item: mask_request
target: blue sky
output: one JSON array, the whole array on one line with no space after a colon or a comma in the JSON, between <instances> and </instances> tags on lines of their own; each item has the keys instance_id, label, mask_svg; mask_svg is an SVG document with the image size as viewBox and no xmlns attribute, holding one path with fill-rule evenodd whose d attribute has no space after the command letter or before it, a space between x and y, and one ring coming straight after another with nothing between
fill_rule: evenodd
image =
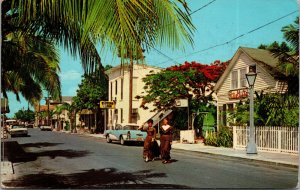
<instances>
[{"instance_id":1,"label":"blue sky","mask_svg":"<svg viewBox=\"0 0 300 190\"><path fill-rule=\"evenodd\" d=\"M283 35L281 31L282 27L292 23L299 14L298 10L299 6L297 0L186 0L192 12L201 9L192 15L192 21L196 28L194 35L194 46L186 47L185 51L179 50L173 51L165 47L156 47L156 49L169 57L164 56L155 50L146 53L146 64L164 68L173 65L182 63L185 61L195 61L208 64L216 60L226 61L232 58L232 57L239 46L251 47L255 48L261 44L268 44L274 41L283 42ZM75 96L78 85L80 83L83 70L79 59L72 57L62 49L60 49L60 60L62 91L62 96ZM10 113L6 115L11 118L17 110L24 108L27 109L28 103L22 97L20 102L16 101L15 96L10 93L9 96ZM119 59L111 55L109 51L105 51L100 53L103 65L109 64L115 66L119 64ZM248 34L248 32L293 12L297 12L253 32ZM212 48L217 45L222 44L235 38L243 34L245 35L225 45ZM44 104L43 99L40 104ZM209 48L205 51L202 50Z\"/></svg>"}]
</instances>

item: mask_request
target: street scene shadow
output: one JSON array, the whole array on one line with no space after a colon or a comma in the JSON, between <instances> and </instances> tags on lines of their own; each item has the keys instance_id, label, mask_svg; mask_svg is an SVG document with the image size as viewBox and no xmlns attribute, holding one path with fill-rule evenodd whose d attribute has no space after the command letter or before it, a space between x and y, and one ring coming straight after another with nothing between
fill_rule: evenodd
<instances>
[{"instance_id":1,"label":"street scene shadow","mask_svg":"<svg viewBox=\"0 0 300 190\"><path fill-rule=\"evenodd\" d=\"M104 168L96 170L94 169L84 171L79 173L68 174L64 174L66 175L51 173L53 174L44 174L44 173L25 175L20 177L16 179L4 181L2 182L5 186L19 188L17 187L28 188L59 188L96 189L127 189L125 188L134 189L143 189L147 188L156 189L186 189L191 188L183 185L167 184L152 184L148 182L150 178L161 178L166 177L166 173L155 173L150 170L144 170L133 172L119 172L114 168Z\"/></svg>"},{"instance_id":2,"label":"street scene shadow","mask_svg":"<svg viewBox=\"0 0 300 190\"><path fill-rule=\"evenodd\" d=\"M16 141L8 141L4 142L1 142L3 150L3 155L1 156L1 160L6 160L10 161L14 163L21 162L26 162L35 161L38 157L47 156L53 159L57 157L74 158L83 157L89 154L89 152L88 151L84 151L64 150L53 150L45 151L30 153L26 152Z\"/></svg>"},{"instance_id":3,"label":"street scene shadow","mask_svg":"<svg viewBox=\"0 0 300 190\"><path fill-rule=\"evenodd\" d=\"M40 142L38 143L28 143L22 144L20 145L24 148L26 148L32 147L39 148L45 147L56 146L64 143L52 143L44 142Z\"/></svg>"}]
</instances>

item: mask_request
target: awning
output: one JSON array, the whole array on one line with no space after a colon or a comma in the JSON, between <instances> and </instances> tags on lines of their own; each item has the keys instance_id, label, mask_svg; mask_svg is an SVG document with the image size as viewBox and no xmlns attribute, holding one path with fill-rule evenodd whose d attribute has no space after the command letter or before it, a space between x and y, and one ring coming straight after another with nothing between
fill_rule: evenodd
<instances>
[{"instance_id":1,"label":"awning","mask_svg":"<svg viewBox=\"0 0 300 190\"><path fill-rule=\"evenodd\" d=\"M82 109L80 113L81 115L85 115L94 114L92 110L86 109Z\"/></svg>"}]
</instances>

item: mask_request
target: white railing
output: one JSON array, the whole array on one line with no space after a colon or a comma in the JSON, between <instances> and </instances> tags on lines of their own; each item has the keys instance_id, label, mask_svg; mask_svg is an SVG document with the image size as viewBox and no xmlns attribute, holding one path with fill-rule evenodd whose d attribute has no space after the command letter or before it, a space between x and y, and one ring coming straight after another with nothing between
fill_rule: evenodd
<instances>
[{"instance_id":1,"label":"white railing","mask_svg":"<svg viewBox=\"0 0 300 190\"><path fill-rule=\"evenodd\" d=\"M257 146L257 150L264 151L281 152L290 153L294 153L299 154L299 142L298 127L286 127L270 126L272 127L264 126L255 126L255 141ZM249 136L249 127L245 126L233 126L233 148L238 149L242 149L246 148Z\"/></svg>"}]
</instances>

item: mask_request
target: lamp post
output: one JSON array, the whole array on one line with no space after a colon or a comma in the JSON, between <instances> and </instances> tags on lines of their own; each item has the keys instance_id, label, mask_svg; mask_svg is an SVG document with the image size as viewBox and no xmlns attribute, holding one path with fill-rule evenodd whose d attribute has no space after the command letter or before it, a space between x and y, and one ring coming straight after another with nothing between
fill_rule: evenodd
<instances>
[{"instance_id":1,"label":"lamp post","mask_svg":"<svg viewBox=\"0 0 300 190\"><path fill-rule=\"evenodd\" d=\"M254 119L254 110L253 95L253 91L255 80L257 75L258 74L250 70L250 72L246 74L246 78L249 85L250 95L250 123L249 140L248 142L246 152L247 150L247 154L257 154L257 147L255 143L255 136Z\"/></svg>"}]
</instances>

